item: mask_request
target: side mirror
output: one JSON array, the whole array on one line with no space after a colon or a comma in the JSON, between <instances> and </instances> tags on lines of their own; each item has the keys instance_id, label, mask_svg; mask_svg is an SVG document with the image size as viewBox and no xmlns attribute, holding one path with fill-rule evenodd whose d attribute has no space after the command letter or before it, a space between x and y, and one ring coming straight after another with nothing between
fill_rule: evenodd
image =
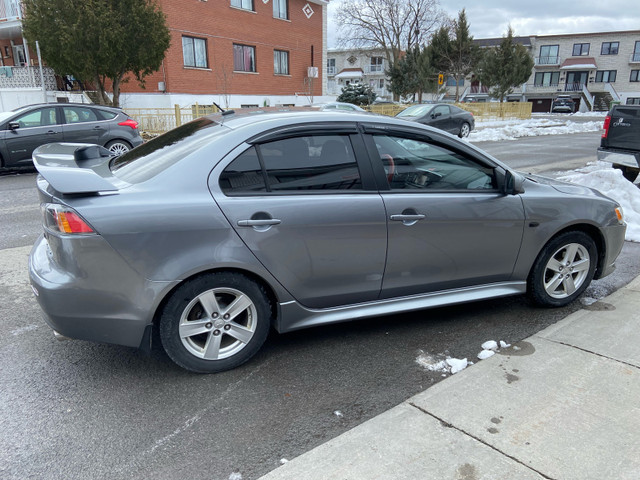
<instances>
[{"instance_id":1,"label":"side mirror","mask_svg":"<svg viewBox=\"0 0 640 480\"><path fill-rule=\"evenodd\" d=\"M506 195L515 195L524 193L524 177L517 173L507 170L505 173L503 188L503 193Z\"/></svg>"},{"instance_id":2,"label":"side mirror","mask_svg":"<svg viewBox=\"0 0 640 480\"><path fill-rule=\"evenodd\" d=\"M441 111L433 114L432 113L431 118L433 118L434 119L442 115Z\"/></svg>"},{"instance_id":3,"label":"side mirror","mask_svg":"<svg viewBox=\"0 0 640 480\"><path fill-rule=\"evenodd\" d=\"M19 122L9 122L8 127L9 125L9 129L14 130L15 130L21 127L20 126Z\"/></svg>"}]
</instances>

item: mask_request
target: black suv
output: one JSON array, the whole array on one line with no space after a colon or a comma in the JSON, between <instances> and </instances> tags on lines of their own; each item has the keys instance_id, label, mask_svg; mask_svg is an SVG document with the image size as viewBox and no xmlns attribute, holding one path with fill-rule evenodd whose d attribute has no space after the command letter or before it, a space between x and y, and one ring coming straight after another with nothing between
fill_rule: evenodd
<instances>
[{"instance_id":1,"label":"black suv","mask_svg":"<svg viewBox=\"0 0 640 480\"><path fill-rule=\"evenodd\" d=\"M570 98L566 97L559 97L554 99L552 104L551 113L575 113L575 105L574 101Z\"/></svg>"},{"instance_id":2,"label":"black suv","mask_svg":"<svg viewBox=\"0 0 640 480\"><path fill-rule=\"evenodd\" d=\"M9 112L0 113L0 167L30 166L32 153L34 149L43 144L58 142L87 143L96 144L106 147L115 155L122 154L143 142L137 127L138 123L118 108L94 105L67 103L51 103L25 106Z\"/></svg>"}]
</instances>

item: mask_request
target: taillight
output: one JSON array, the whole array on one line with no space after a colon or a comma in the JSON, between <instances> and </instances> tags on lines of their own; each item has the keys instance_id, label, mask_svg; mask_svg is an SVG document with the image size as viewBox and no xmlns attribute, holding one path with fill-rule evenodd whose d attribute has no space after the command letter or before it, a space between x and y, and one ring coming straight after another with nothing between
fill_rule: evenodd
<instances>
[{"instance_id":1,"label":"taillight","mask_svg":"<svg viewBox=\"0 0 640 480\"><path fill-rule=\"evenodd\" d=\"M118 123L118 125L123 126L127 126L133 129L137 129L138 125L138 122L132 119L128 119L124 121Z\"/></svg>"},{"instance_id":2,"label":"taillight","mask_svg":"<svg viewBox=\"0 0 640 480\"><path fill-rule=\"evenodd\" d=\"M608 114L605 118L603 128L604 128L604 132L602 136L602 138L607 138L608 136L609 129L611 120L611 116L609 115Z\"/></svg>"},{"instance_id":3,"label":"taillight","mask_svg":"<svg viewBox=\"0 0 640 480\"><path fill-rule=\"evenodd\" d=\"M44 218L44 225L47 229L57 233L68 234L92 234L96 232L79 214L69 207L58 204L43 204L42 207Z\"/></svg>"}]
</instances>

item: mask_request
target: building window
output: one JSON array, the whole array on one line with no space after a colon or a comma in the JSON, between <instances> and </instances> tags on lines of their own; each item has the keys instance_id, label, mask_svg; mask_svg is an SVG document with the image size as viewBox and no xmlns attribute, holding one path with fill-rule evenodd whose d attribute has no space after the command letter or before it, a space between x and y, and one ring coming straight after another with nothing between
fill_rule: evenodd
<instances>
[{"instance_id":1,"label":"building window","mask_svg":"<svg viewBox=\"0 0 640 480\"><path fill-rule=\"evenodd\" d=\"M540 47L540 56L538 62L539 65L553 65L559 63L558 52L559 54L559 45L546 45Z\"/></svg>"},{"instance_id":2,"label":"building window","mask_svg":"<svg viewBox=\"0 0 640 480\"><path fill-rule=\"evenodd\" d=\"M383 57L371 57L370 62L370 72L373 73L382 73L383 71Z\"/></svg>"},{"instance_id":3,"label":"building window","mask_svg":"<svg viewBox=\"0 0 640 480\"><path fill-rule=\"evenodd\" d=\"M234 71L247 72L256 72L255 47L243 45L233 44L234 64Z\"/></svg>"},{"instance_id":4,"label":"building window","mask_svg":"<svg viewBox=\"0 0 640 480\"><path fill-rule=\"evenodd\" d=\"M254 11L254 7L253 0L231 0L231 6L247 10Z\"/></svg>"},{"instance_id":5,"label":"building window","mask_svg":"<svg viewBox=\"0 0 640 480\"><path fill-rule=\"evenodd\" d=\"M535 74L534 81L534 86L557 86L559 83L559 78L560 72L539 72Z\"/></svg>"},{"instance_id":6,"label":"building window","mask_svg":"<svg viewBox=\"0 0 640 480\"><path fill-rule=\"evenodd\" d=\"M288 14L288 0L273 0L273 16L276 18L285 19L289 19Z\"/></svg>"},{"instance_id":7,"label":"building window","mask_svg":"<svg viewBox=\"0 0 640 480\"><path fill-rule=\"evenodd\" d=\"M634 51L632 59L633 62L640 62L640 41L636 41L635 44Z\"/></svg>"},{"instance_id":8,"label":"building window","mask_svg":"<svg viewBox=\"0 0 640 480\"><path fill-rule=\"evenodd\" d=\"M456 81L455 77L449 76L446 81L446 86L456 86ZM460 78L458 81L458 86L464 86L464 78Z\"/></svg>"},{"instance_id":9,"label":"building window","mask_svg":"<svg viewBox=\"0 0 640 480\"><path fill-rule=\"evenodd\" d=\"M206 39L183 36L182 39L184 67L205 68L208 66L207 59L207 50Z\"/></svg>"},{"instance_id":10,"label":"building window","mask_svg":"<svg viewBox=\"0 0 640 480\"><path fill-rule=\"evenodd\" d=\"M335 75L336 71L336 59L334 58L327 60L327 74L330 75Z\"/></svg>"},{"instance_id":11,"label":"building window","mask_svg":"<svg viewBox=\"0 0 640 480\"><path fill-rule=\"evenodd\" d=\"M626 104L629 105L640 105L640 97L629 97L631 98L627 98Z\"/></svg>"},{"instance_id":12,"label":"building window","mask_svg":"<svg viewBox=\"0 0 640 480\"><path fill-rule=\"evenodd\" d=\"M274 74L279 75L289 75L289 52L285 51L274 50Z\"/></svg>"},{"instance_id":13,"label":"building window","mask_svg":"<svg viewBox=\"0 0 640 480\"><path fill-rule=\"evenodd\" d=\"M608 71L596 71L596 73L595 82L599 83L600 82L608 83L612 83L616 81L616 77L617 71L615 70L612 70Z\"/></svg>"},{"instance_id":14,"label":"building window","mask_svg":"<svg viewBox=\"0 0 640 480\"><path fill-rule=\"evenodd\" d=\"M385 84L385 80L383 79L379 79L379 87L380 89L384 89Z\"/></svg>"},{"instance_id":15,"label":"building window","mask_svg":"<svg viewBox=\"0 0 640 480\"><path fill-rule=\"evenodd\" d=\"M619 46L619 42L603 42L602 45L601 51L601 55L616 55L618 54Z\"/></svg>"},{"instance_id":16,"label":"building window","mask_svg":"<svg viewBox=\"0 0 640 480\"><path fill-rule=\"evenodd\" d=\"M640 70L631 70L630 78L630 82L640 82Z\"/></svg>"},{"instance_id":17,"label":"building window","mask_svg":"<svg viewBox=\"0 0 640 480\"><path fill-rule=\"evenodd\" d=\"M573 51L572 55L575 56L585 56L589 54L590 43L579 43L573 45Z\"/></svg>"}]
</instances>

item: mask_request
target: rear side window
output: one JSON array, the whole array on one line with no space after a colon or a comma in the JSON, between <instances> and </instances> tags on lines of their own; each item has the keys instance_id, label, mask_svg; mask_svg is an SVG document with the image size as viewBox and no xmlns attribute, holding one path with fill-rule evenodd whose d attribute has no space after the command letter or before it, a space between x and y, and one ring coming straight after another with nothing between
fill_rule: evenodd
<instances>
[{"instance_id":1,"label":"rear side window","mask_svg":"<svg viewBox=\"0 0 640 480\"><path fill-rule=\"evenodd\" d=\"M338 190L362 190L362 182L351 143L347 135L316 135L310 136L296 137L264 143L248 150L233 161L220 176L220 187L228 195L265 191L270 192L305 192L311 190L333 191ZM258 175L258 166L262 175Z\"/></svg>"},{"instance_id":2,"label":"rear side window","mask_svg":"<svg viewBox=\"0 0 640 480\"><path fill-rule=\"evenodd\" d=\"M116 117L118 113L114 112L102 110L99 110L99 115L105 120L110 120Z\"/></svg>"}]
</instances>

